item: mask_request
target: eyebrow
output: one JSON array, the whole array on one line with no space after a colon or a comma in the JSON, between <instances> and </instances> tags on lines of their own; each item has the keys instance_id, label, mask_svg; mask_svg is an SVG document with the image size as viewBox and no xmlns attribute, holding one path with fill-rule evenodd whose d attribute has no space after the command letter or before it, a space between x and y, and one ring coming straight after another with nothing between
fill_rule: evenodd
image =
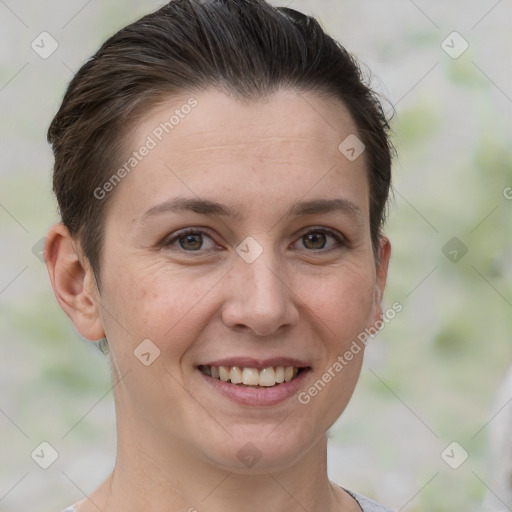
<instances>
[{"instance_id":1,"label":"eyebrow","mask_svg":"<svg viewBox=\"0 0 512 512\"><path fill-rule=\"evenodd\" d=\"M210 200L202 198L197 198L175 197L154 206L144 213L142 221L154 216L169 213L178 213L190 211L203 215L228 217L238 220L243 219L240 206L232 207ZM357 205L347 199L339 198L333 199L317 199L293 203L283 217L302 216L318 214L324 214L340 212L360 220L363 218L363 212Z\"/></svg>"}]
</instances>

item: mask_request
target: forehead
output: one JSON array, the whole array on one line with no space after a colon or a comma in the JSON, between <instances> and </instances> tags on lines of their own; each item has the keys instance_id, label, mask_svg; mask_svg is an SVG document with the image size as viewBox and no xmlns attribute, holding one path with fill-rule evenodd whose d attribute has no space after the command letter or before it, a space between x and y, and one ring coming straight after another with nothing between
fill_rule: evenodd
<instances>
[{"instance_id":1,"label":"forehead","mask_svg":"<svg viewBox=\"0 0 512 512\"><path fill-rule=\"evenodd\" d=\"M354 160L348 159L340 150L340 144L357 133L357 129L348 111L341 101L333 98L323 98L310 92L280 90L267 97L249 101L242 101L217 90L212 90L170 97L140 118L125 141L126 157L137 160L116 193L125 200L113 202L123 215L137 216L147 207L166 199L169 195L206 196L218 195L241 207L263 207L262 199L268 201L268 205L286 202L287 198L295 202L301 197L317 194L334 197L341 192L363 209L367 206L367 185L364 155Z\"/></svg>"},{"instance_id":2,"label":"forehead","mask_svg":"<svg viewBox=\"0 0 512 512\"><path fill-rule=\"evenodd\" d=\"M308 91L301 91L294 89L280 89L267 96L255 99L243 99L213 88L197 93L182 93L162 101L139 118L139 122L134 126L129 138L138 139L150 134L159 142L166 144L179 143L184 140L191 141L196 138L207 146L209 140L224 141L232 145L236 140L245 143L249 142L248 137L255 137L259 140L276 138L291 139L300 137L332 149L337 149L341 141L349 135L357 133L357 128L345 105L338 99Z\"/></svg>"}]
</instances>

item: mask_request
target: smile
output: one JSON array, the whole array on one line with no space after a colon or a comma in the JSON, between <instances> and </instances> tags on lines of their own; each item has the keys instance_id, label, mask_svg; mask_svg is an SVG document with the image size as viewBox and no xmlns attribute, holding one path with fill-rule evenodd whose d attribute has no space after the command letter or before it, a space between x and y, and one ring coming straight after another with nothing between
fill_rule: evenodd
<instances>
[{"instance_id":1,"label":"smile","mask_svg":"<svg viewBox=\"0 0 512 512\"><path fill-rule=\"evenodd\" d=\"M285 366L269 367L258 370L257 368L232 366L216 366L200 365L199 370L206 375L215 379L234 384L258 387L273 387L282 383L291 381L304 369L292 366Z\"/></svg>"}]
</instances>

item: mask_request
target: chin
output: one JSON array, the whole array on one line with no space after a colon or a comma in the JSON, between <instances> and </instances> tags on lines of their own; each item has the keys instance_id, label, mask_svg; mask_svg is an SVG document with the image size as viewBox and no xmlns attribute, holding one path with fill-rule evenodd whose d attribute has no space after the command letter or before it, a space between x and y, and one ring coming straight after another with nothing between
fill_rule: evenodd
<instances>
[{"instance_id":1,"label":"chin","mask_svg":"<svg viewBox=\"0 0 512 512\"><path fill-rule=\"evenodd\" d=\"M281 428L280 433L274 424L255 427L246 425L236 429L237 433L228 439L224 437L222 441L216 441L203 449L203 453L209 460L222 469L242 474L262 474L272 471L284 470L296 464L322 436L318 431L315 435L306 435L305 430L292 432Z\"/></svg>"}]
</instances>

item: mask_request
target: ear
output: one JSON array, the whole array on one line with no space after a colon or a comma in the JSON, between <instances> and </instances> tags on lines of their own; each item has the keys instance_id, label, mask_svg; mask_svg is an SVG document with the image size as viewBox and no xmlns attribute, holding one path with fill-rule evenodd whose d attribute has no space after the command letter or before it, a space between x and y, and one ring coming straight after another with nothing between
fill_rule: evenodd
<instances>
[{"instance_id":1,"label":"ear","mask_svg":"<svg viewBox=\"0 0 512 512\"><path fill-rule=\"evenodd\" d=\"M44 256L52 286L58 303L71 320L81 336L89 340L99 340L105 336L100 314L99 293L94 274L86 257L81 255L78 242L73 239L68 230L61 222L51 228L47 234L44 252Z\"/></svg>"},{"instance_id":2,"label":"ear","mask_svg":"<svg viewBox=\"0 0 512 512\"><path fill-rule=\"evenodd\" d=\"M374 326L378 320L381 320L382 314L382 308L381 304L383 297L387 279L388 268L391 254L391 245L389 239L382 235L380 238L378 252L378 258L376 264L376 275L375 290L373 310L371 320Z\"/></svg>"}]
</instances>

